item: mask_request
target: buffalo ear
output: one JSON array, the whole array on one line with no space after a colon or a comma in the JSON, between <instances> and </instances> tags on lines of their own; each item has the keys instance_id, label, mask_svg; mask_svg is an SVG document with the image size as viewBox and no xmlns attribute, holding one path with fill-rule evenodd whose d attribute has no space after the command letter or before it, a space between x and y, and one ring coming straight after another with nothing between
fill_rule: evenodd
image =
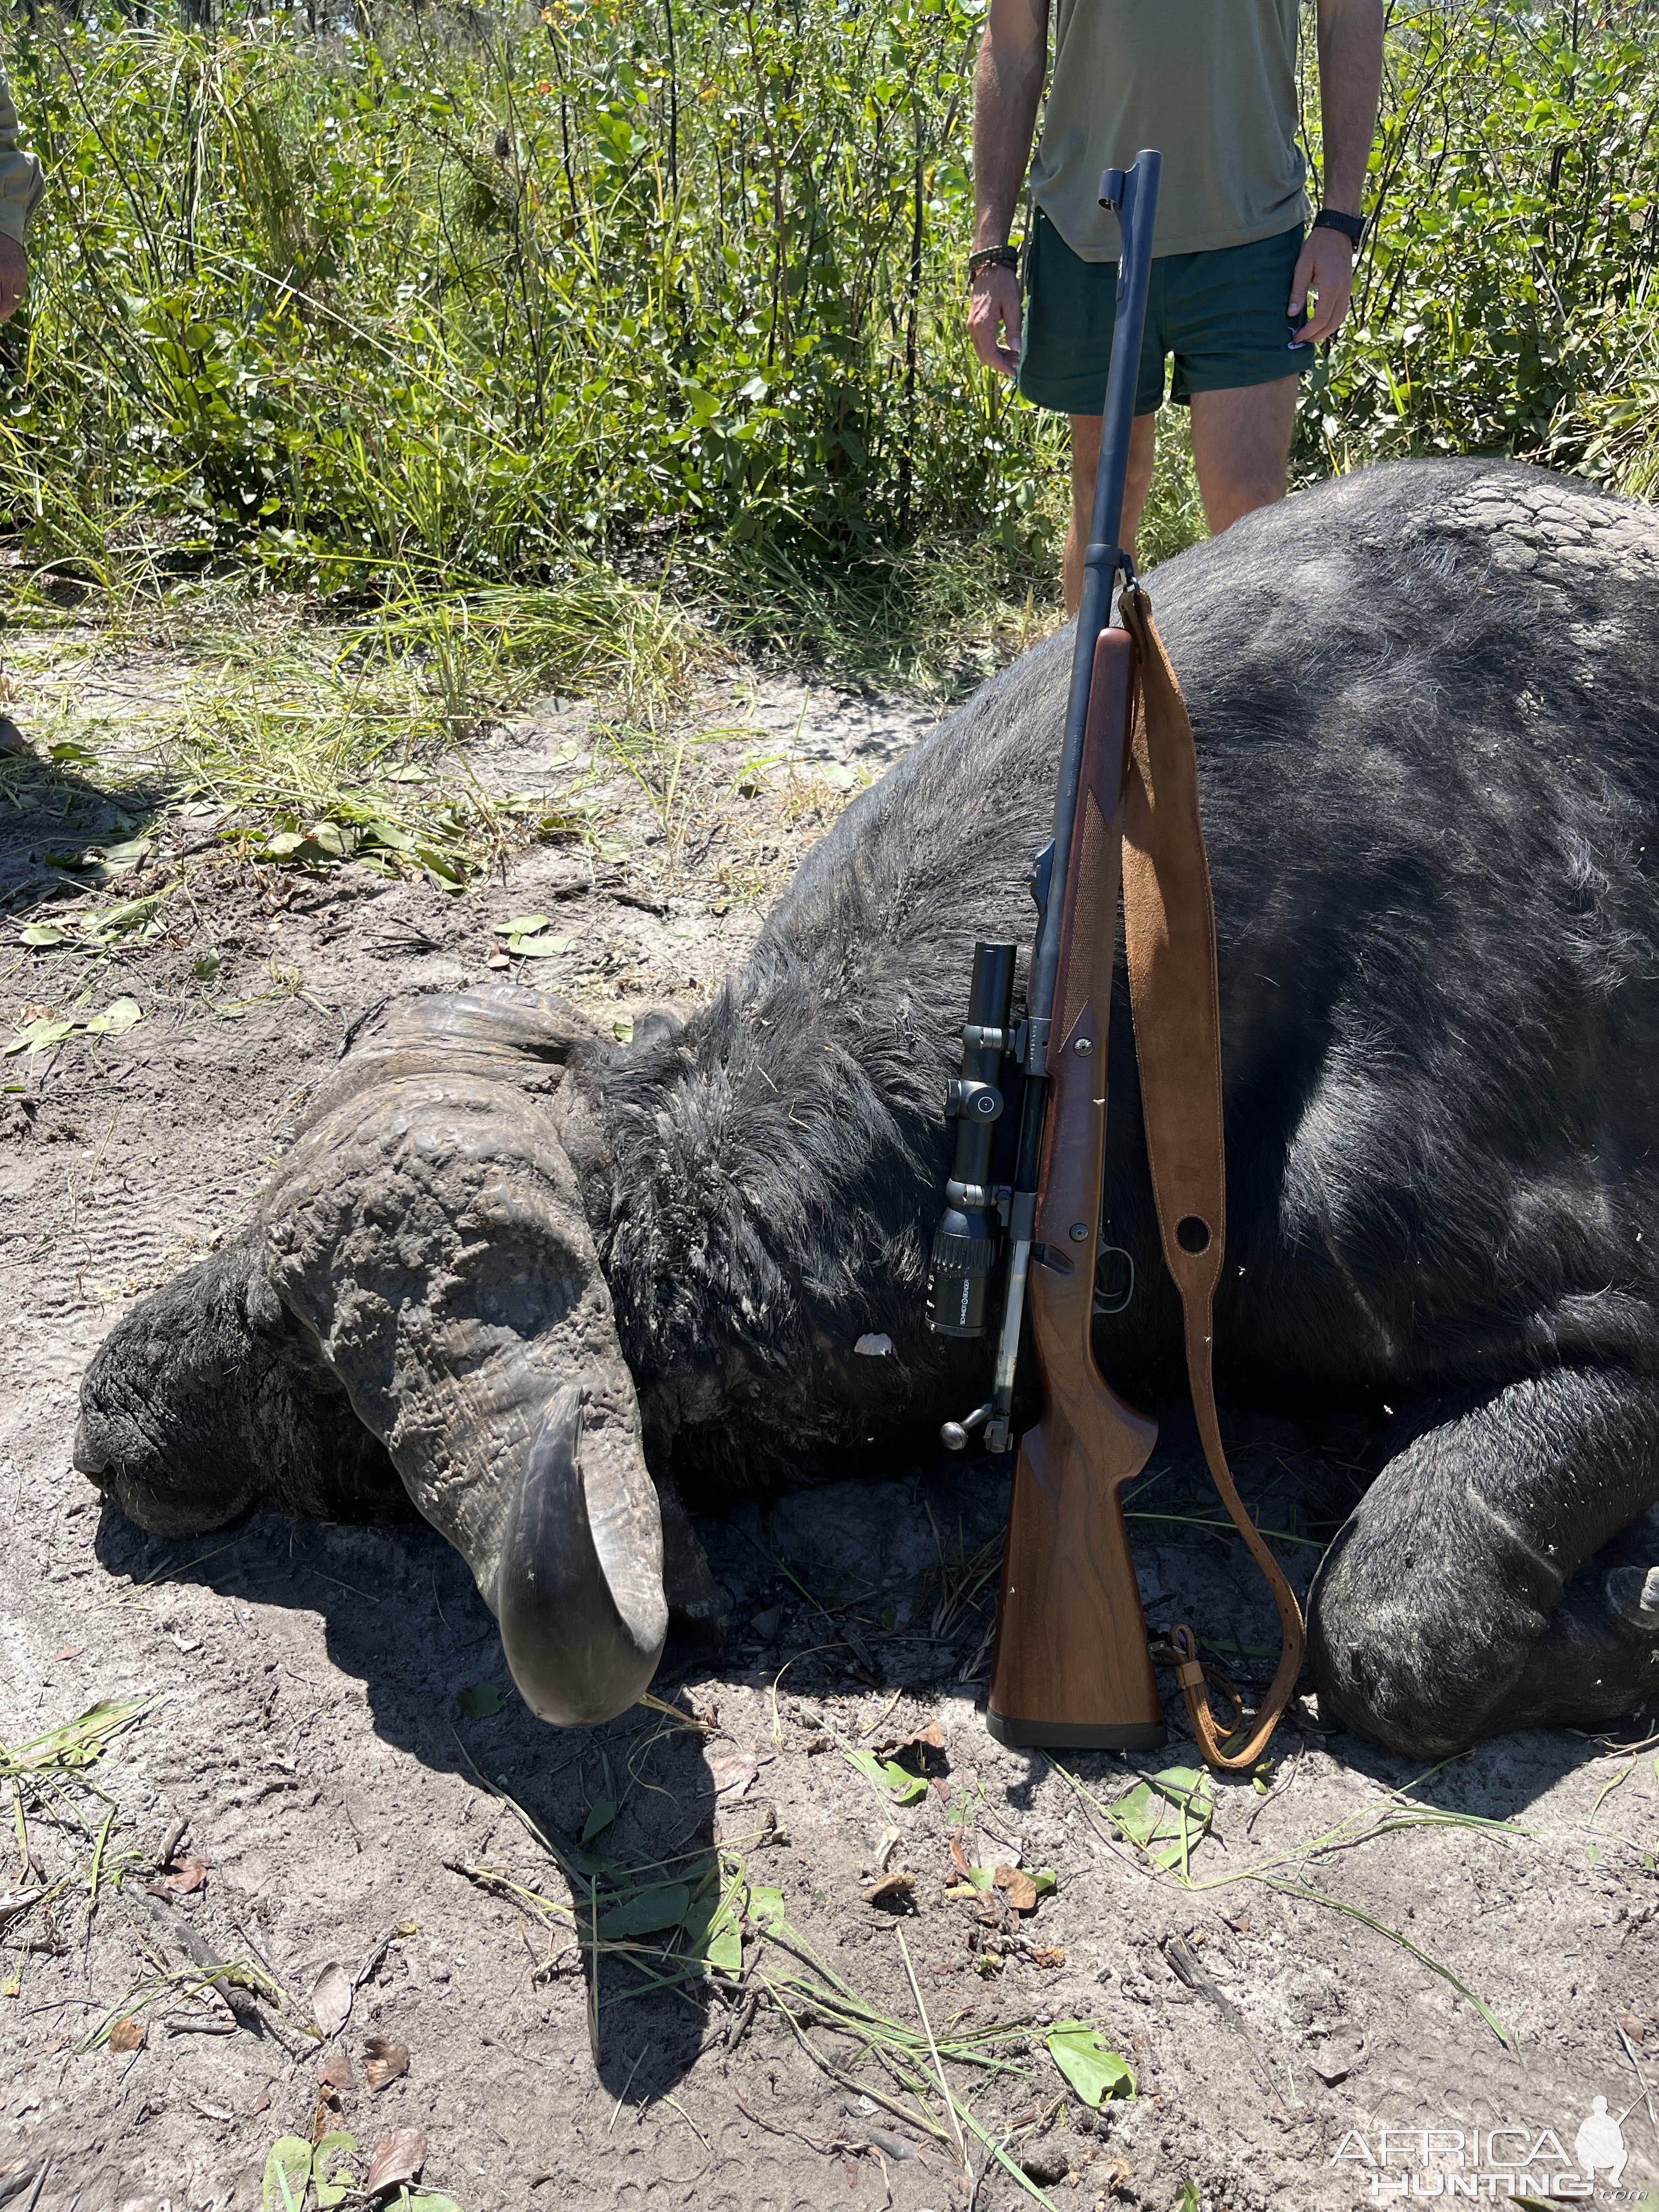
<instances>
[{"instance_id":1,"label":"buffalo ear","mask_svg":"<svg viewBox=\"0 0 1659 2212\"><path fill-rule=\"evenodd\" d=\"M312 1103L311 1123L324 1120L349 1101L396 1081L428 1073L500 1082L542 1091L557 1086L570 1063L605 1049L600 1036L580 1010L551 993L500 984L462 992L428 992L392 998L370 1009L348 1032L338 1063L322 1082Z\"/></svg>"}]
</instances>

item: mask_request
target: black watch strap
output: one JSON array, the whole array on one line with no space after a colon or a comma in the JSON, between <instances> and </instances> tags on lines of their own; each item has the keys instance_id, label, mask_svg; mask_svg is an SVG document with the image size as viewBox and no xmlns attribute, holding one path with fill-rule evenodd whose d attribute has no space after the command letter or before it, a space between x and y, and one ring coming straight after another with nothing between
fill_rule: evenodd
<instances>
[{"instance_id":1,"label":"black watch strap","mask_svg":"<svg viewBox=\"0 0 1659 2212\"><path fill-rule=\"evenodd\" d=\"M997 266L1018 269L1019 250L1010 243L971 252L968 264L968 282L970 286L986 268Z\"/></svg>"},{"instance_id":2,"label":"black watch strap","mask_svg":"<svg viewBox=\"0 0 1659 2212\"><path fill-rule=\"evenodd\" d=\"M1346 236L1353 246L1358 246L1363 240L1365 228L1364 218L1321 207L1313 217L1310 228L1325 228L1335 230Z\"/></svg>"}]
</instances>

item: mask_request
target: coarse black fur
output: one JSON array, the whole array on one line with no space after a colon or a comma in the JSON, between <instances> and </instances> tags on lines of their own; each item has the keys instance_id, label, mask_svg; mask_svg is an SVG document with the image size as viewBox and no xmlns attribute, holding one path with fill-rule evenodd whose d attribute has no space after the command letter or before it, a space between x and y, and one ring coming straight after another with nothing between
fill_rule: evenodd
<instances>
[{"instance_id":1,"label":"coarse black fur","mask_svg":"<svg viewBox=\"0 0 1659 2212\"><path fill-rule=\"evenodd\" d=\"M1229 1157L1229 1246L1216 1332L1222 1393L1301 1409L1321 1404L1398 1424L1386 1467L1323 1565L1310 1622L1315 1671L1328 1705L1384 1741L1433 1752L1502 1726L1632 1711L1659 1679L1659 1621L1575 1574L1659 1498L1654 1097L1659 1077L1659 904L1653 855L1659 735L1659 523L1648 510L1519 465L1413 463L1367 471L1258 514L1156 572L1151 593L1196 731L1219 933ZM927 1334L921 1292L949 1139L938 1106L952 1062L975 938L1030 939L1025 873L1048 833L1071 641L1067 629L1001 674L849 809L798 872L750 958L708 1009L623 1051L574 1057L560 1103L653 1453L702 1498L958 1412L975 1396L984 1354ZM1128 1395L1154 1398L1179 1375L1178 1310L1157 1248L1122 989L1115 1000L1106 1194L1109 1237L1133 1256L1137 1296L1100 1331L1102 1364ZM891 1337L889 1358L854 1352L869 1333Z\"/></svg>"}]
</instances>

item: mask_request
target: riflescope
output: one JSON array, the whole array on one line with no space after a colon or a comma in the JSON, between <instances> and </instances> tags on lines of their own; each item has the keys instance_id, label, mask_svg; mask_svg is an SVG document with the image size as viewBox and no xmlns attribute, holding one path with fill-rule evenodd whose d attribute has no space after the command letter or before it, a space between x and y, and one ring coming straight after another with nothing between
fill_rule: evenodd
<instances>
[{"instance_id":1,"label":"riflescope","mask_svg":"<svg viewBox=\"0 0 1659 2212\"><path fill-rule=\"evenodd\" d=\"M933 1243L927 1291L927 1319L933 1330L947 1336L975 1337L984 1334L990 1322L988 1301L1000 1250L1002 1231L990 1174L997 1124L1005 1107L1000 1081L1002 1058L1011 1045L1009 1028L1017 947L1008 944L979 942L975 946L967 1021L963 1032L961 1073L946 1085L945 1115L956 1123L955 1155L943 1213Z\"/></svg>"}]
</instances>

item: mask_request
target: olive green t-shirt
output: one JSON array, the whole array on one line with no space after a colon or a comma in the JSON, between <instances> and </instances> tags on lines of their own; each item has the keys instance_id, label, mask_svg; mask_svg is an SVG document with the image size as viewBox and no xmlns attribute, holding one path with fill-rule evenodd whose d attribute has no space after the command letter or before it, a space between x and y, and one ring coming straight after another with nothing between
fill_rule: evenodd
<instances>
[{"instance_id":1,"label":"olive green t-shirt","mask_svg":"<svg viewBox=\"0 0 1659 2212\"><path fill-rule=\"evenodd\" d=\"M1153 252L1162 257L1237 246L1282 233L1306 217L1296 80L1299 0L1059 0L1054 64L1042 127L1030 173L1032 196L1072 250L1087 262L1115 261L1121 251L1117 220L1097 205L1102 170L1129 165L1142 146L1160 150L1163 165Z\"/></svg>"}]
</instances>

